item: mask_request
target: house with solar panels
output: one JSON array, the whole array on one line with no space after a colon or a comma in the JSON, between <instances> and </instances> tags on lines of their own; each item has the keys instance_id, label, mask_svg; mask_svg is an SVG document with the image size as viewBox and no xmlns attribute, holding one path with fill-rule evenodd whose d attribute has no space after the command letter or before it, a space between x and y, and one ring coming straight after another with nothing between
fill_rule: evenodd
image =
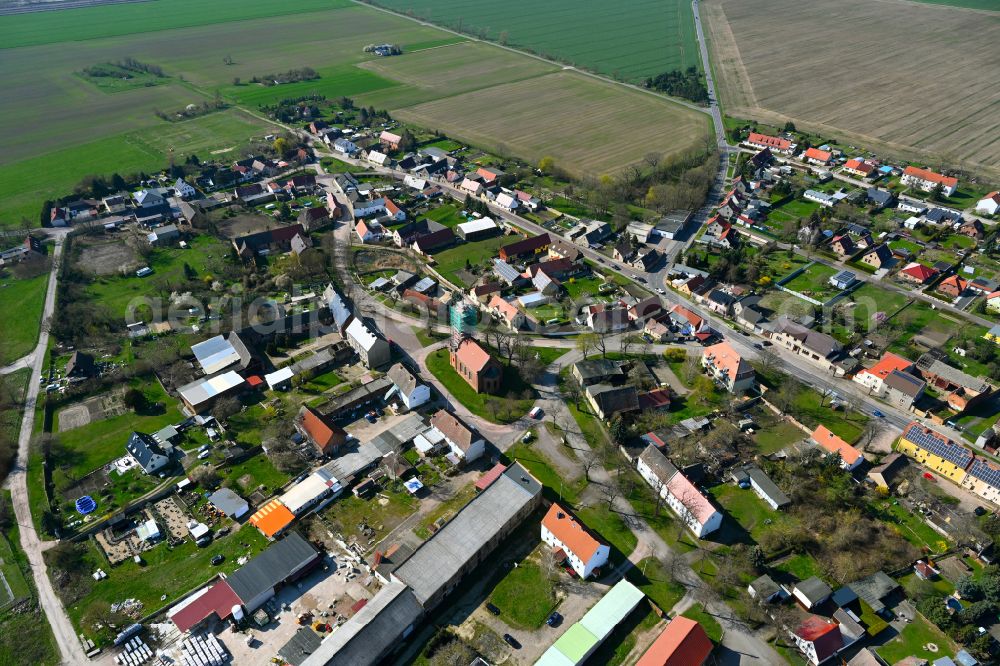
<instances>
[{"instance_id":1,"label":"house with solar panels","mask_svg":"<svg viewBox=\"0 0 1000 666\"><path fill-rule=\"evenodd\" d=\"M897 447L898 451L912 458L929 469L959 484L965 480L967 472L975 457L971 450L928 428L917 422L911 422L904 430Z\"/></svg>"},{"instance_id":2,"label":"house with solar panels","mask_svg":"<svg viewBox=\"0 0 1000 666\"><path fill-rule=\"evenodd\" d=\"M968 469L962 486L972 491L984 499L1000 505L1000 467L983 458L977 457Z\"/></svg>"}]
</instances>

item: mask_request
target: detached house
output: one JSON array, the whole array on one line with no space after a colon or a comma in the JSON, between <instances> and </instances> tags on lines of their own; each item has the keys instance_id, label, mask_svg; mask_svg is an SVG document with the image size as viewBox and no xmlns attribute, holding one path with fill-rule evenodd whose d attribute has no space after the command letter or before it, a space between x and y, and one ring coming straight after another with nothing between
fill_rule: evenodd
<instances>
[{"instance_id":1,"label":"detached house","mask_svg":"<svg viewBox=\"0 0 1000 666\"><path fill-rule=\"evenodd\" d=\"M860 451L835 434L823 425L818 425L811 435L811 440L832 455L839 455L841 462L841 467L852 472L864 462L864 458Z\"/></svg>"},{"instance_id":2,"label":"detached house","mask_svg":"<svg viewBox=\"0 0 1000 666\"><path fill-rule=\"evenodd\" d=\"M884 383L887 377L894 371L909 372L914 368L914 363L902 357L887 351L880 360L872 367L858 371L852 380L868 389L870 394L881 397L886 391Z\"/></svg>"},{"instance_id":3,"label":"detached house","mask_svg":"<svg viewBox=\"0 0 1000 666\"><path fill-rule=\"evenodd\" d=\"M393 390L407 410L412 410L428 402L431 397L429 385L423 384L404 366L400 363L396 363L387 371L387 376L393 384Z\"/></svg>"},{"instance_id":4,"label":"detached house","mask_svg":"<svg viewBox=\"0 0 1000 666\"><path fill-rule=\"evenodd\" d=\"M846 174L863 179L869 178L878 169L876 164L860 158L852 158L846 162L842 170Z\"/></svg>"},{"instance_id":5,"label":"detached house","mask_svg":"<svg viewBox=\"0 0 1000 666\"><path fill-rule=\"evenodd\" d=\"M879 244L869 249L860 257L859 261L876 269L880 269L886 266L892 259L892 250L885 244Z\"/></svg>"},{"instance_id":6,"label":"detached house","mask_svg":"<svg viewBox=\"0 0 1000 666\"><path fill-rule=\"evenodd\" d=\"M398 150L402 137L399 135L385 130L380 133L379 140L380 144L389 150L392 151Z\"/></svg>"},{"instance_id":7,"label":"detached house","mask_svg":"<svg viewBox=\"0 0 1000 666\"><path fill-rule=\"evenodd\" d=\"M956 275L953 275L946 278L939 283L936 290L943 295L953 298L957 298L963 295L969 289L969 281Z\"/></svg>"},{"instance_id":8,"label":"detached house","mask_svg":"<svg viewBox=\"0 0 1000 666\"><path fill-rule=\"evenodd\" d=\"M817 666L827 661L836 655L844 646L844 638L837 623L829 621L816 615L810 615L801 622L791 634L798 648L806 657L810 664Z\"/></svg>"},{"instance_id":9,"label":"detached house","mask_svg":"<svg viewBox=\"0 0 1000 666\"><path fill-rule=\"evenodd\" d=\"M938 271L933 268L925 266L917 262L911 262L898 272L900 279L919 285L927 282L937 275Z\"/></svg>"},{"instance_id":10,"label":"detached house","mask_svg":"<svg viewBox=\"0 0 1000 666\"><path fill-rule=\"evenodd\" d=\"M457 373L478 393L487 393L494 394L498 393L501 387L503 369L499 362L495 359L472 338L463 338L455 349L450 351L450 363Z\"/></svg>"},{"instance_id":11,"label":"detached house","mask_svg":"<svg viewBox=\"0 0 1000 666\"><path fill-rule=\"evenodd\" d=\"M598 569L608 562L610 548L591 535L583 524L578 521L557 503L553 503L541 523L541 539L555 552L557 559L565 558L565 560L582 580L589 578Z\"/></svg>"},{"instance_id":12,"label":"detached house","mask_svg":"<svg viewBox=\"0 0 1000 666\"><path fill-rule=\"evenodd\" d=\"M832 151L822 150L818 148L810 147L803 152L801 159L806 162L813 165L824 166L830 163L833 157Z\"/></svg>"},{"instance_id":13,"label":"detached house","mask_svg":"<svg viewBox=\"0 0 1000 666\"><path fill-rule=\"evenodd\" d=\"M167 453L155 439L149 434L134 431L130 435L126 447L127 452L145 473L150 475L155 474L168 465L169 457Z\"/></svg>"},{"instance_id":14,"label":"detached house","mask_svg":"<svg viewBox=\"0 0 1000 666\"><path fill-rule=\"evenodd\" d=\"M995 215L1000 209L1000 191L995 191L990 193L985 197L977 202L976 209L975 209L978 214L987 215Z\"/></svg>"},{"instance_id":15,"label":"detached house","mask_svg":"<svg viewBox=\"0 0 1000 666\"><path fill-rule=\"evenodd\" d=\"M430 420L430 425L444 436L444 440L453 455L463 462L470 462L479 458L485 453L485 441L482 436L472 430L452 414L442 409L434 414Z\"/></svg>"},{"instance_id":16,"label":"detached house","mask_svg":"<svg viewBox=\"0 0 1000 666\"><path fill-rule=\"evenodd\" d=\"M710 375L730 393L742 393L753 387L755 380L755 373L751 365L739 355L728 342L723 342L704 348L701 364Z\"/></svg>"},{"instance_id":17,"label":"detached house","mask_svg":"<svg viewBox=\"0 0 1000 666\"><path fill-rule=\"evenodd\" d=\"M298 416L294 421L295 428L316 450L321 455L331 455L346 442L346 432L340 427L335 425L319 412L307 405L303 405L299 412Z\"/></svg>"}]
</instances>

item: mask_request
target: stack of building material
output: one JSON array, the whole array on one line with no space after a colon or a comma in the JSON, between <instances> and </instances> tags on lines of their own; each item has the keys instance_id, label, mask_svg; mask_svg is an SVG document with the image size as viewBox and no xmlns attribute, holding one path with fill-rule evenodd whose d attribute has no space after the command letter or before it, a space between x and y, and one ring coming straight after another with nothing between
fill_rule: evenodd
<instances>
[{"instance_id":1,"label":"stack of building material","mask_svg":"<svg viewBox=\"0 0 1000 666\"><path fill-rule=\"evenodd\" d=\"M181 644L181 653L180 662L182 666L221 666L228 661L229 656L227 651L214 634L199 634L189 638Z\"/></svg>"},{"instance_id":2,"label":"stack of building material","mask_svg":"<svg viewBox=\"0 0 1000 666\"><path fill-rule=\"evenodd\" d=\"M123 666L138 666L150 660L154 656L152 651L139 637L135 637L124 644L122 652L115 657L115 662Z\"/></svg>"}]
</instances>

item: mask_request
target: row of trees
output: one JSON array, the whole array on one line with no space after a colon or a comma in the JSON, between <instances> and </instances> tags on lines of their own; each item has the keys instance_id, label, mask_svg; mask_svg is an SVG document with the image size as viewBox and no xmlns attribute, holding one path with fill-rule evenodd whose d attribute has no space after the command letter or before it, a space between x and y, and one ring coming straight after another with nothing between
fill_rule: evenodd
<instances>
[{"instance_id":1,"label":"row of trees","mask_svg":"<svg viewBox=\"0 0 1000 666\"><path fill-rule=\"evenodd\" d=\"M691 66L684 70L677 69L662 73L654 77L648 77L643 82L644 87L662 92L672 96L685 98L698 103L707 103L709 99L708 90L703 77L696 66Z\"/></svg>"},{"instance_id":2,"label":"row of trees","mask_svg":"<svg viewBox=\"0 0 1000 666\"><path fill-rule=\"evenodd\" d=\"M310 67L303 67L299 68L294 68L281 73L267 74L260 76L255 76L251 79L251 83L258 83L268 87L282 84L312 80L316 80L320 78L320 74Z\"/></svg>"},{"instance_id":3,"label":"row of trees","mask_svg":"<svg viewBox=\"0 0 1000 666\"><path fill-rule=\"evenodd\" d=\"M131 57L127 57L112 63L105 63L94 65L85 68L80 72L86 76L93 77L122 78L122 70L163 78L166 76L160 66L141 62Z\"/></svg>"}]
</instances>

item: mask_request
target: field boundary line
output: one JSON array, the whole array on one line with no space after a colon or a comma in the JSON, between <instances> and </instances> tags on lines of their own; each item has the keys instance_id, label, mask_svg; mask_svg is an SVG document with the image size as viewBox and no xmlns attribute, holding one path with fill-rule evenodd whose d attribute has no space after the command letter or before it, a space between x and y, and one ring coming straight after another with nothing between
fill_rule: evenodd
<instances>
[{"instance_id":1,"label":"field boundary line","mask_svg":"<svg viewBox=\"0 0 1000 666\"><path fill-rule=\"evenodd\" d=\"M411 21L423 26L440 30L466 39L471 42L478 42L496 48L502 49L558 67L575 71L585 76L611 84L635 90L667 102L675 104L711 116L711 110L707 107L702 107L698 105L632 84L613 79L574 65L569 65L518 49L461 33L431 22L408 16L390 9L359 0L350 0L356 5L365 7Z\"/></svg>"}]
</instances>

